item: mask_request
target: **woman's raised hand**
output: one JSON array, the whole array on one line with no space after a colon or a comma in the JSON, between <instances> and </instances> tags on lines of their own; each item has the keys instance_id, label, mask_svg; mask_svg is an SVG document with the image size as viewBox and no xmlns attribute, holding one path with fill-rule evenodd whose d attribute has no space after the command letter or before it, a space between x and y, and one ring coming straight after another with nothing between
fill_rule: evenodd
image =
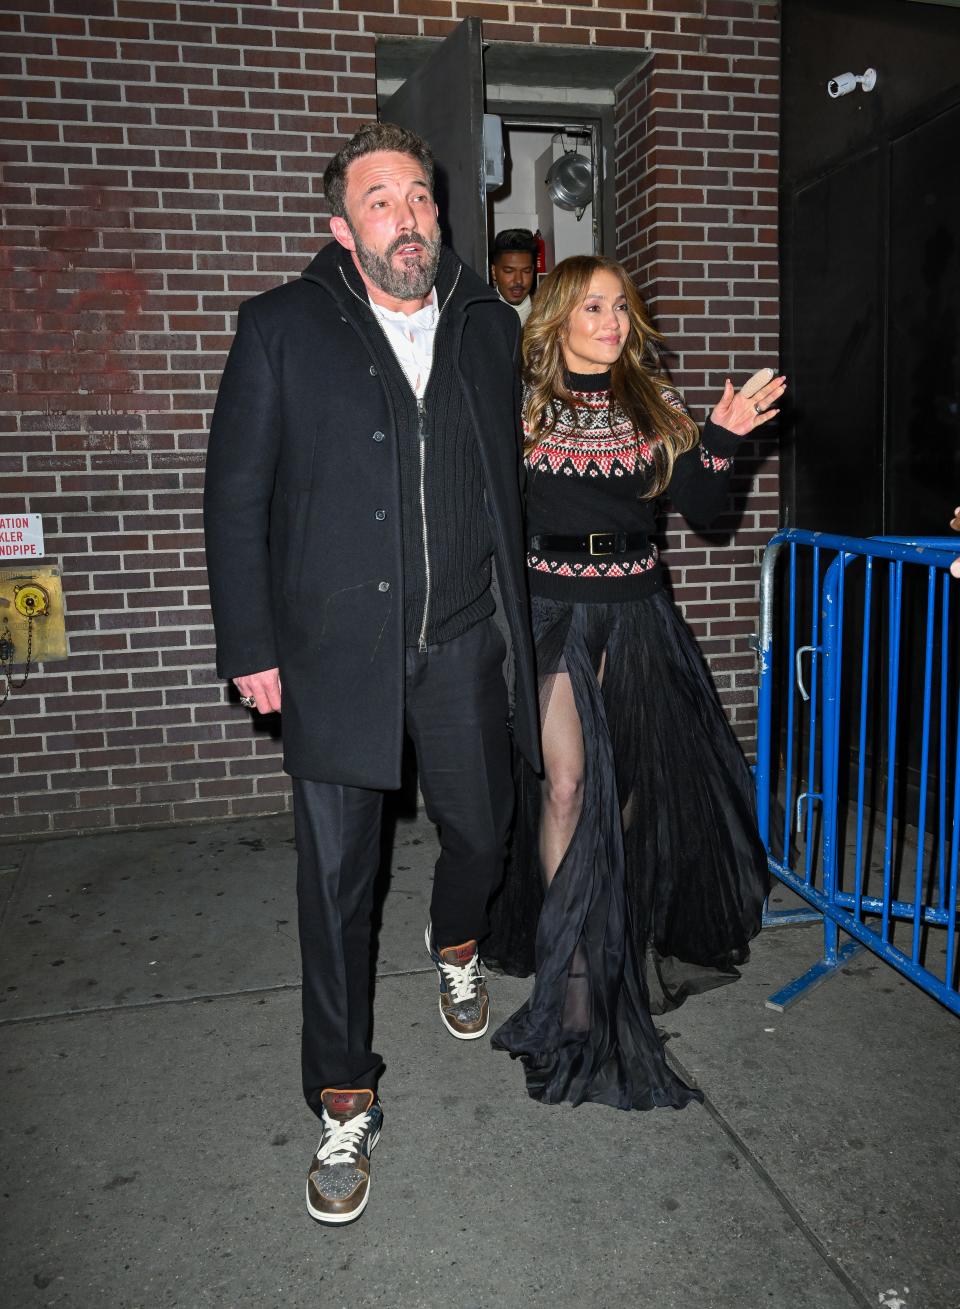
<instances>
[{"instance_id":1,"label":"woman's raised hand","mask_svg":"<svg viewBox=\"0 0 960 1309\"><path fill-rule=\"evenodd\" d=\"M786 390L786 376L776 376L748 398L742 391L735 391L731 378L726 380L722 397L711 413L712 422L739 436L745 436L777 415L780 411L775 406Z\"/></svg>"}]
</instances>

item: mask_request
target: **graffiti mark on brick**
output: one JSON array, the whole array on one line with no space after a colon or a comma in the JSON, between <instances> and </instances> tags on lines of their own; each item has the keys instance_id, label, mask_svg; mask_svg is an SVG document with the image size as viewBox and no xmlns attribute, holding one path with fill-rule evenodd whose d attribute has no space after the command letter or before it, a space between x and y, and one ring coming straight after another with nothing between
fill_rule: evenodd
<instances>
[{"instance_id":1,"label":"graffiti mark on brick","mask_svg":"<svg viewBox=\"0 0 960 1309\"><path fill-rule=\"evenodd\" d=\"M2 307L9 312L1 333L4 351L14 358L13 389L21 414L21 431L46 432L75 448L95 450L128 450L148 448L142 416L152 397L142 395L136 355L136 329L143 319L151 279L133 266L133 251L109 251L112 224L98 215L123 213L130 207L124 195L99 188L80 188L61 225L39 228L39 246L22 249L0 241L0 278L3 286Z\"/></svg>"}]
</instances>

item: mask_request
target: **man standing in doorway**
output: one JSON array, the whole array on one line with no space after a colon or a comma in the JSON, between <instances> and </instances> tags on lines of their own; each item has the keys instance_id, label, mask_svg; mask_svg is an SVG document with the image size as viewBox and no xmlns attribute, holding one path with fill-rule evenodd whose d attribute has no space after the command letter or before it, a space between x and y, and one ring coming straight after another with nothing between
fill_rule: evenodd
<instances>
[{"instance_id":1,"label":"man standing in doorway","mask_svg":"<svg viewBox=\"0 0 960 1309\"><path fill-rule=\"evenodd\" d=\"M534 234L527 229L506 229L497 233L491 255L491 279L501 299L515 309L520 318L521 325L525 323L532 306L531 295L535 274L538 243Z\"/></svg>"},{"instance_id":2,"label":"man standing in doorway","mask_svg":"<svg viewBox=\"0 0 960 1309\"><path fill-rule=\"evenodd\" d=\"M233 679L249 709L283 713L284 765L293 780L303 985L302 1073L306 1102L322 1121L322 1137L307 1174L307 1207L323 1223L346 1223L361 1214L369 1199L369 1158L383 1123L377 1088L383 1061L370 1047L369 968L373 887L378 861L383 790L399 787L404 731L413 737L427 813L441 831L426 941L439 975L440 1018L453 1037L471 1040L486 1031L488 1002L476 945L486 930L486 903L499 877L513 801L501 634L490 580L493 562L516 671L514 736L523 753L537 765L536 696L527 616L521 519L517 363L519 324L486 285L440 242L430 149L419 137L394 125L370 123L332 159L323 177L333 237L299 278L242 304L212 421L205 494L207 553L220 675Z\"/></svg>"}]
</instances>

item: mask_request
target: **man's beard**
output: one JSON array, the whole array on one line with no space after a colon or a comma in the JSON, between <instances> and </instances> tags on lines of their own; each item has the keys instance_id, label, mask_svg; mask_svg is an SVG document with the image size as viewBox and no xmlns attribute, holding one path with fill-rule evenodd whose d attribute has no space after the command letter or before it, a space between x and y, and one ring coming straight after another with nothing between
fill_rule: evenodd
<instances>
[{"instance_id":1,"label":"man's beard","mask_svg":"<svg viewBox=\"0 0 960 1309\"><path fill-rule=\"evenodd\" d=\"M433 286L441 248L440 234L433 241L415 230L398 238L390 244L383 256L363 244L351 225L350 230L354 240L356 256L362 270L374 285L387 295L399 300L423 299ZM405 260L399 268L392 264L392 256L403 247L412 244L420 244L426 256L425 263L416 258Z\"/></svg>"}]
</instances>

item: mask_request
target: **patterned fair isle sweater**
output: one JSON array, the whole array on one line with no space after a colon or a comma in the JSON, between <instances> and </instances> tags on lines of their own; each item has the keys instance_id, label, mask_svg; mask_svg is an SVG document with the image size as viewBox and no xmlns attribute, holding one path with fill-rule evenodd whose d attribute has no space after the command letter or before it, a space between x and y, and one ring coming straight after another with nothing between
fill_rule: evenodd
<instances>
[{"instance_id":1,"label":"patterned fair isle sweater","mask_svg":"<svg viewBox=\"0 0 960 1309\"><path fill-rule=\"evenodd\" d=\"M528 577L531 595L571 602L615 602L644 598L663 584L656 545L649 539L656 529L656 501L640 499L651 475L653 457L648 437L635 435L631 422L617 405L611 409L610 372L595 374L569 374L569 385L576 402L576 419L568 406L561 407L557 422L527 458L527 491ZM667 493L675 507L695 526L704 526L725 508L732 458L741 438L707 420L700 443L676 459ZM624 553L597 556L534 548L533 541L539 535L583 536L611 532L646 535L645 543ZM678 393L668 392L666 399L677 408L685 407Z\"/></svg>"}]
</instances>

